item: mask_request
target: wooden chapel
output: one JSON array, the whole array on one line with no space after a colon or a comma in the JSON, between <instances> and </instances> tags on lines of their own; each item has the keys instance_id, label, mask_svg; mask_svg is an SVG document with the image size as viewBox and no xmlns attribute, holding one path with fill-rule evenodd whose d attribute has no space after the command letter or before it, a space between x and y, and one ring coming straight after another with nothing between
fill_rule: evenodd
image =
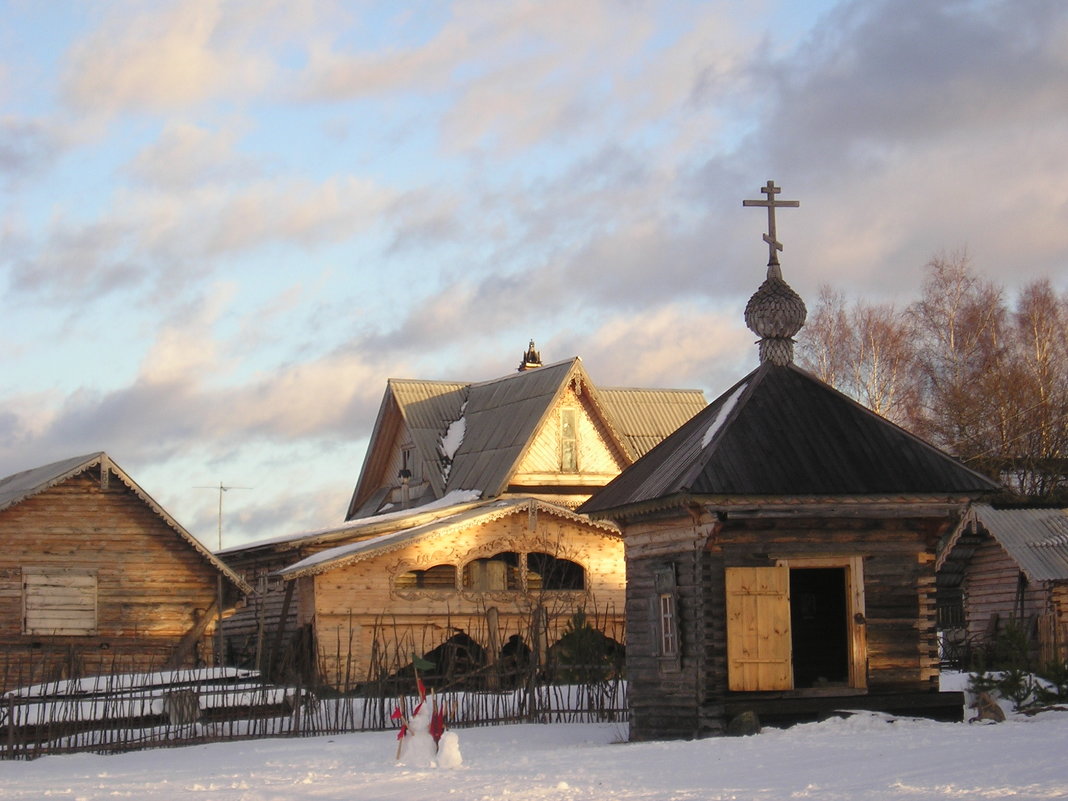
<instances>
[{"instance_id":1,"label":"wooden chapel","mask_svg":"<svg viewBox=\"0 0 1068 801\"><path fill-rule=\"evenodd\" d=\"M936 546L975 498L1000 489L996 483L850 399L793 363L793 338L805 322L805 304L781 277L774 210L799 203L775 199L779 189L770 181L761 190L767 198L742 204L768 208L768 275L744 309L747 326L759 336L759 366L622 473L578 510L594 518L615 520L622 532L626 566L627 661L632 740L719 735L740 713L753 712L764 722L812 719L836 710L877 710L960 721L963 711L962 693L939 693L935 589Z\"/></svg>"}]
</instances>

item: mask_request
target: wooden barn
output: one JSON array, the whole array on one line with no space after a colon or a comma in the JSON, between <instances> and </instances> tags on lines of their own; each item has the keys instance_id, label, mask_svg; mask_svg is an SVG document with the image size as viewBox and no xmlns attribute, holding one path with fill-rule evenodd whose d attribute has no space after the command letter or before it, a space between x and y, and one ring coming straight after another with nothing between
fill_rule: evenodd
<instances>
[{"instance_id":1,"label":"wooden barn","mask_svg":"<svg viewBox=\"0 0 1068 801\"><path fill-rule=\"evenodd\" d=\"M212 664L214 658L213 637L219 617L219 597L228 613L250 588L169 515L103 452L68 459L0 479L0 689L71 676Z\"/></svg>"},{"instance_id":2,"label":"wooden barn","mask_svg":"<svg viewBox=\"0 0 1068 801\"><path fill-rule=\"evenodd\" d=\"M936 548L974 497L999 489L995 483L848 398L792 363L793 337L804 323L805 305L781 277L774 237L774 187L768 182L771 257L767 278L746 307L745 322L760 338L760 365L578 509L596 519L614 519L622 530L627 570L627 663L632 739L688 737L722 733L741 713L756 713L761 721L811 719L834 709L872 709L961 719L962 694L939 694L935 588Z\"/></svg>"},{"instance_id":3,"label":"wooden barn","mask_svg":"<svg viewBox=\"0 0 1068 801\"><path fill-rule=\"evenodd\" d=\"M955 646L964 654L989 642L1013 625L1027 638L1036 667L1068 659L1068 508L995 508L986 504L975 504L963 518L939 555L937 566L940 624L951 655Z\"/></svg>"},{"instance_id":4,"label":"wooden barn","mask_svg":"<svg viewBox=\"0 0 1068 801\"><path fill-rule=\"evenodd\" d=\"M593 384L578 357L542 367L532 343L516 373L481 383L389 380L345 521L337 527L224 551L224 559L264 592L225 625L233 655L253 665L301 660L287 654L287 643L314 652L314 673L324 680L345 685L404 666L395 661L436 649L462 631L486 664L497 661L506 645L544 656L555 635L579 611L609 638L622 640L622 549L614 524L592 523L572 510L705 405L703 393L693 390L599 388ZM545 586L547 567L570 576L567 587Z\"/></svg>"}]
</instances>

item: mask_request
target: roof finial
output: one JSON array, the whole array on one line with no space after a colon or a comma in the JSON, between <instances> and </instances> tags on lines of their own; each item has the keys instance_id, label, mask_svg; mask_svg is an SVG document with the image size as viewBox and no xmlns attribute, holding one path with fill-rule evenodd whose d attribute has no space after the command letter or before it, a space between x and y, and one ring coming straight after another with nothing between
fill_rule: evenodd
<instances>
[{"instance_id":1,"label":"roof finial","mask_svg":"<svg viewBox=\"0 0 1068 801\"><path fill-rule=\"evenodd\" d=\"M775 209L779 207L788 207L795 208L799 207L799 201L776 200L774 196L780 192L781 188L777 187L772 180L768 180L767 184L761 188L761 192L767 195L766 200L743 200L743 207L766 207L768 211L768 233L763 235L763 241L769 245L769 255L768 268L779 267L778 252L783 250L783 245L777 241L776 234ZM769 268L768 277L774 272Z\"/></svg>"},{"instance_id":2,"label":"roof finial","mask_svg":"<svg viewBox=\"0 0 1068 801\"><path fill-rule=\"evenodd\" d=\"M762 237L769 246L769 258L767 278L749 300L745 310L745 321L747 326L760 337L759 344L760 361L783 366L793 362L793 337L804 324L807 314L804 302L782 278L777 252L782 250L782 244L776 240L775 207L799 207L799 201L777 201L774 197L780 190L770 179L762 190L767 196L766 200L743 200L743 206L763 206L768 208L769 232Z\"/></svg>"},{"instance_id":3,"label":"roof finial","mask_svg":"<svg viewBox=\"0 0 1068 801\"><path fill-rule=\"evenodd\" d=\"M532 338L529 343L528 348L524 354L518 368L518 372L523 372L542 367L541 357L539 353L535 348L535 344Z\"/></svg>"}]
</instances>

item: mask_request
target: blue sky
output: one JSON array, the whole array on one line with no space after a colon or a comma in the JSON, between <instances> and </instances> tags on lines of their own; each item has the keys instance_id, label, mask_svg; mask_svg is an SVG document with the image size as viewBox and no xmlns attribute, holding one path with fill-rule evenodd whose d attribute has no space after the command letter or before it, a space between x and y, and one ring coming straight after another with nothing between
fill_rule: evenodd
<instances>
[{"instance_id":1,"label":"blue sky","mask_svg":"<svg viewBox=\"0 0 1068 801\"><path fill-rule=\"evenodd\" d=\"M1068 292L1068 11L1060 0L872 0L839 3L586 0L525 2L0 2L0 351L0 476L85 452L105 450L186 527L214 547L219 484L248 487L225 496L224 537L227 545L341 522L387 377L483 380L513 371L530 337L548 362L580 355L593 379L603 385L700 387L713 398L756 363L741 311L766 270L765 214L740 205L772 177L802 206L779 213L784 276L810 304L826 282L854 297L905 304L915 298L928 259L967 248L974 270L1013 289L1042 276Z\"/></svg>"}]
</instances>

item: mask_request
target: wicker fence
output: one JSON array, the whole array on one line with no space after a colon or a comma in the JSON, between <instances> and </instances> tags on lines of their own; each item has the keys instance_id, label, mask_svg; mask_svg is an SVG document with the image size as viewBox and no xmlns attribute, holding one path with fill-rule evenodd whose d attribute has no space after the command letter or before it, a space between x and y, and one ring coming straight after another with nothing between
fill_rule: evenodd
<instances>
[{"instance_id":1,"label":"wicker fence","mask_svg":"<svg viewBox=\"0 0 1068 801\"><path fill-rule=\"evenodd\" d=\"M25 759L50 754L84 751L104 753L250 738L318 735L397 728L391 715L398 707L407 713L418 700L414 694L400 697L373 693L373 687L359 693L342 695L307 687L267 683L252 671L224 668L155 673L130 673L51 682L10 691L0 698L0 758ZM432 702L444 710L447 723L452 727L522 722L626 721L626 685L619 677L582 684L529 683L501 693L458 689L431 690Z\"/></svg>"}]
</instances>

